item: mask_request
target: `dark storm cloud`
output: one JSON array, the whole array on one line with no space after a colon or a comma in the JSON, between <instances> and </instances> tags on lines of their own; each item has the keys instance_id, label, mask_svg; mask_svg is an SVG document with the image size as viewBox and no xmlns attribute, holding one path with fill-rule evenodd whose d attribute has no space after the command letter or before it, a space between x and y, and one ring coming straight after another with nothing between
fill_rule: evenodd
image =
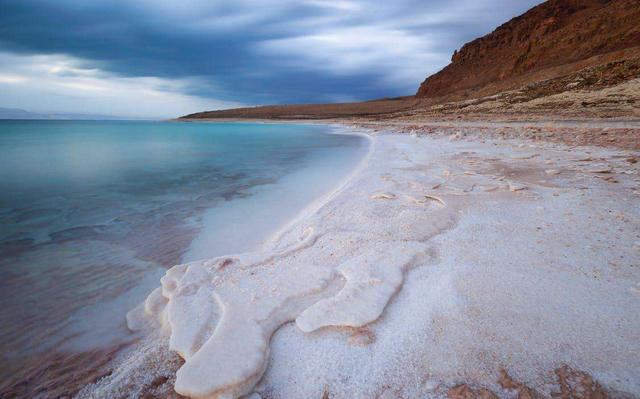
<instances>
[{"instance_id":1,"label":"dark storm cloud","mask_svg":"<svg viewBox=\"0 0 640 399\"><path fill-rule=\"evenodd\" d=\"M153 77L191 81L180 89L185 93L207 98L247 103L335 101L411 94L425 76L446 64L452 50L539 2L534 0L418 1L405 0L389 1L237 1L233 2L201 1L166 1L0 0L0 51L22 54L62 54L82 60L84 68L94 68L123 77Z\"/></svg>"}]
</instances>

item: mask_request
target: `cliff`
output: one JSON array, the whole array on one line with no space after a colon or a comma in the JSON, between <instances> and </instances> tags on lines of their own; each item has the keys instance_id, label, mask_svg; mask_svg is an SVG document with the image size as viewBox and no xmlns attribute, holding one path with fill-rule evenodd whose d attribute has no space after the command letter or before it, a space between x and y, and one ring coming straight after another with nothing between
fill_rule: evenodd
<instances>
[{"instance_id":1,"label":"cliff","mask_svg":"<svg viewBox=\"0 0 640 399\"><path fill-rule=\"evenodd\" d=\"M551 117L562 119L587 118L640 118L640 0L549 0L502 25L489 34L466 44L453 55L451 64L425 80L415 96L376 100L356 103L279 105L202 112L181 117L188 120L207 119L338 119L397 120L412 121L459 118L475 119L492 118L547 119Z\"/></svg>"},{"instance_id":2,"label":"cliff","mask_svg":"<svg viewBox=\"0 0 640 399\"><path fill-rule=\"evenodd\" d=\"M451 63L441 71L427 78L420 86L416 96L423 98L438 99L446 101L485 96L512 89L541 80L552 79L575 72L581 69L624 58L624 50L640 45L640 0L549 0L502 25L489 34L465 44L459 51L454 52Z\"/></svg>"}]
</instances>

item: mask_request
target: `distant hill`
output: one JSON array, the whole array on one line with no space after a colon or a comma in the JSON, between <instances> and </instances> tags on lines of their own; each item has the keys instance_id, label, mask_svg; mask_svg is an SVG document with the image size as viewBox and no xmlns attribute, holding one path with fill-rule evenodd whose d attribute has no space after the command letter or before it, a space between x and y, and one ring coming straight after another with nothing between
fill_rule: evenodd
<instances>
[{"instance_id":1,"label":"distant hill","mask_svg":"<svg viewBox=\"0 0 640 399\"><path fill-rule=\"evenodd\" d=\"M0 120L60 120L116 120L149 119L147 118L137 118L117 116L110 115L96 114L66 113L38 113L15 108L0 108Z\"/></svg>"},{"instance_id":2,"label":"distant hill","mask_svg":"<svg viewBox=\"0 0 640 399\"><path fill-rule=\"evenodd\" d=\"M50 119L48 115L30 112L22 109L12 108L0 108L0 119Z\"/></svg>"},{"instance_id":3,"label":"distant hill","mask_svg":"<svg viewBox=\"0 0 640 399\"><path fill-rule=\"evenodd\" d=\"M207 111L192 114L181 117L180 119L298 119L322 119L356 117L368 117L381 114L385 114L409 110L414 108L419 101L413 96L385 99L361 102L347 103L312 104L274 105Z\"/></svg>"},{"instance_id":4,"label":"distant hill","mask_svg":"<svg viewBox=\"0 0 640 399\"><path fill-rule=\"evenodd\" d=\"M535 82L564 76L582 69L624 59L633 47L640 46L640 0L549 0L500 26L491 33L468 43L454 53L450 64L439 72L427 78L420 86L416 96L423 98L441 99L447 101L486 96Z\"/></svg>"}]
</instances>

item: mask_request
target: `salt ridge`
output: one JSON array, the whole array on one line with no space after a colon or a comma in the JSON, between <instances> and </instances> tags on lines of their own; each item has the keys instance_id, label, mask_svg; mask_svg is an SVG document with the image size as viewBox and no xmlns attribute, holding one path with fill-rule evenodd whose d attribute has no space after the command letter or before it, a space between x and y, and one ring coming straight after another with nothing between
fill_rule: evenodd
<instances>
[{"instance_id":1,"label":"salt ridge","mask_svg":"<svg viewBox=\"0 0 640 399\"><path fill-rule=\"evenodd\" d=\"M430 207L414 200L399 200L396 205L373 201L361 214L339 215L347 210L337 194L345 188L357 188L358 195L369 199L371 189L355 178L326 197L323 204L316 204L299 217L291 229L279 234L284 238L272 240L276 246L289 242L285 249L226 256L177 266L170 269L162 279L162 287L154 291L143 305L130 313L127 318L129 327L135 330L147 325L156 326L169 334L169 348L179 353L186 363L177 371L175 390L180 394L196 398L235 398L250 393L266 369L271 335L282 325L293 320L302 331L309 332L330 326L362 327L378 319L392 296L401 288L405 270L415 266L429 249L426 240L452 226L454 219L453 207ZM358 241L357 249L348 247L349 251L328 261L326 256L346 250L341 241ZM406 227L425 217L424 212L430 213L431 222L418 229ZM424 193L425 187L419 187L416 194ZM352 218L351 223L342 224L346 218ZM372 217L382 223L371 223ZM388 219L385 224L380 217Z\"/></svg>"}]
</instances>

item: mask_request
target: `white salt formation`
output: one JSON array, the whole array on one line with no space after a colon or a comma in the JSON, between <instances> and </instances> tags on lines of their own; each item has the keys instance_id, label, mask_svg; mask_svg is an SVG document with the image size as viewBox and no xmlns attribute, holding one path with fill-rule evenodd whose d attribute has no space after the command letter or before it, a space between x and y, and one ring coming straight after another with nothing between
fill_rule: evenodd
<instances>
[{"instance_id":1,"label":"white salt formation","mask_svg":"<svg viewBox=\"0 0 640 399\"><path fill-rule=\"evenodd\" d=\"M515 393L497 384L501 369L546 396L557 390L553 370L566 364L589 373L603 385L618 392L640 395L640 340L639 249L632 244L640 238L640 167L623 162L627 154L600 149L589 151L554 146L530 148L520 142L477 143L385 134L374 136L370 157L346 184L305 213L260 251L179 265L168 271L159 288L127 318L131 329L153 327L168 334L169 344L185 361L176 374L175 391L194 398L234 398L249 394L272 398L311 398L444 397L451 386L466 383L490 389L501 397L514 397ZM82 397L127 397L133 386L153 386L144 371L175 367L148 357L140 360L134 374L131 359L95 387L85 390ZM607 181L574 158L598 155L611 160L608 167L618 183ZM547 173L549 160L561 174Z\"/></svg>"},{"instance_id":2,"label":"white salt formation","mask_svg":"<svg viewBox=\"0 0 640 399\"><path fill-rule=\"evenodd\" d=\"M180 394L197 398L234 398L250 393L265 371L269 354L269 342L274 331L285 323L295 320L298 327L306 333L330 326L361 327L377 320L392 296L400 289L406 270L425 260L430 252L426 240L452 226L454 213L439 198L440 207L424 207L425 202L434 200L422 186L413 188L411 193L424 199L418 202L412 196L397 200L394 205L372 201L379 198L397 199L394 193L372 194L369 187L360 185L357 195L373 200L357 214L345 214L339 201L333 201L315 214L310 214L276 243L272 251L228 256L176 266L170 269L162 279L162 287L154 291L143 305L128 315L128 324L131 329L139 329L147 322L158 325L170 335L169 348L179 353L186 363L177 371L175 390ZM425 212L429 214L429 222L416 226L417 221L425 220ZM399 188L391 180L388 188ZM353 246L344 247L344 242L352 242ZM295 234L302 238L290 240Z\"/></svg>"}]
</instances>

